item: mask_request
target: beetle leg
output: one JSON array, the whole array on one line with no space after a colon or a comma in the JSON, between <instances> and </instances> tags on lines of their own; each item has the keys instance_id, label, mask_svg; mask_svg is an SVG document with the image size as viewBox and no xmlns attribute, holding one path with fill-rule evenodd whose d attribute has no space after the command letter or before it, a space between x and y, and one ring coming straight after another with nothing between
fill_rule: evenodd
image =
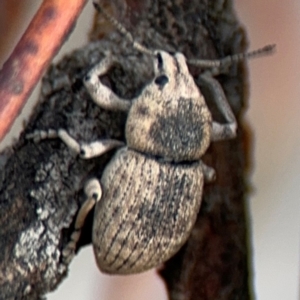
<instances>
[{"instance_id":1,"label":"beetle leg","mask_svg":"<svg viewBox=\"0 0 300 300\"><path fill-rule=\"evenodd\" d=\"M205 86L209 88L213 96L214 101L228 123L226 124L221 124L217 122L213 122L212 127L212 136L210 140L215 141L234 138L236 137L237 124L236 119L228 102L222 87L219 82L208 73L203 73L200 77Z\"/></svg>"},{"instance_id":2,"label":"beetle leg","mask_svg":"<svg viewBox=\"0 0 300 300\"><path fill-rule=\"evenodd\" d=\"M75 254L76 248L81 235L81 231L84 225L87 216L92 209L95 205L97 201L99 201L102 195L102 191L99 180L94 178L87 181L84 188L84 191L87 199L80 208L76 218L74 227L74 231L71 236L70 242L67 245L62 251L63 261L68 264L72 259Z\"/></svg>"},{"instance_id":3,"label":"beetle leg","mask_svg":"<svg viewBox=\"0 0 300 300\"><path fill-rule=\"evenodd\" d=\"M60 138L72 151L78 154L80 153L80 145L75 139L70 136L66 130L62 129L55 130L51 129L48 130L36 130L32 133L26 135L27 140L28 139L32 139L36 143L40 142L41 140L48 139Z\"/></svg>"},{"instance_id":4,"label":"beetle leg","mask_svg":"<svg viewBox=\"0 0 300 300\"><path fill-rule=\"evenodd\" d=\"M84 84L95 103L102 108L109 110L115 110L128 111L131 105L131 101L118 97L111 89L106 86L100 81L99 77L105 74L109 69L112 66L113 62L111 55L109 55L102 60L90 70L83 80Z\"/></svg>"},{"instance_id":5,"label":"beetle leg","mask_svg":"<svg viewBox=\"0 0 300 300\"><path fill-rule=\"evenodd\" d=\"M211 167L209 167L209 166L205 164L201 161L202 165L202 169L204 177L204 181L207 182L211 182L215 180L216 176L215 170Z\"/></svg>"},{"instance_id":6,"label":"beetle leg","mask_svg":"<svg viewBox=\"0 0 300 300\"><path fill-rule=\"evenodd\" d=\"M85 159L89 159L95 157L100 156L105 153L114 148L119 147L124 145L124 143L120 141L111 139L105 139L92 142L88 144L81 144L76 141L73 137L71 137L67 131L63 129L54 130L52 129L47 130L49 131L37 130L30 134L25 137L28 139L33 139L35 143L45 139L60 138L68 147L71 150L77 154L79 154L81 158Z\"/></svg>"},{"instance_id":7,"label":"beetle leg","mask_svg":"<svg viewBox=\"0 0 300 300\"><path fill-rule=\"evenodd\" d=\"M120 141L111 139L107 139L105 140L101 140L95 141L89 144L83 144L80 149L80 156L85 159L87 159L95 157L100 156L105 153L114 148L124 146L124 143Z\"/></svg>"}]
</instances>

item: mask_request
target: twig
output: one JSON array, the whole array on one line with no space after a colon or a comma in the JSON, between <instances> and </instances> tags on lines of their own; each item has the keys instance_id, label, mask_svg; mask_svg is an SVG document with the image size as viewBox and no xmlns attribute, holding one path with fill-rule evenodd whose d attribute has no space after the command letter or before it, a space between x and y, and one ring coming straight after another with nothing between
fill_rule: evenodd
<instances>
[{"instance_id":1,"label":"twig","mask_svg":"<svg viewBox=\"0 0 300 300\"><path fill-rule=\"evenodd\" d=\"M87 0L73 0L72 2L61 0L49 0L43 2L35 16L24 34L0 72L0 142L12 125L41 76L41 75L49 64L72 29L75 22L78 16L82 10Z\"/></svg>"}]
</instances>

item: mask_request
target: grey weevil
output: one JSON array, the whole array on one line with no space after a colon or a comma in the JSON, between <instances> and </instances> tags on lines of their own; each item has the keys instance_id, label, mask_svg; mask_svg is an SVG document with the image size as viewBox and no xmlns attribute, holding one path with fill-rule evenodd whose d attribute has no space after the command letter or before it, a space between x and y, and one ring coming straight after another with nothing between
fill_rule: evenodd
<instances>
[{"instance_id":1,"label":"grey weevil","mask_svg":"<svg viewBox=\"0 0 300 300\"><path fill-rule=\"evenodd\" d=\"M131 41L134 48L153 58L154 78L137 97L131 100L126 100L119 97L99 80L99 76L104 75L113 64L113 57L109 55L94 67L84 79L84 84L96 104L108 110L121 110L128 113L125 129L126 145L116 140L101 140L86 144L80 144L63 129L43 131L36 131L26 137L37 141L47 138L59 138L72 150L85 159L99 156L116 147L120 147L106 167L100 181L95 178L89 180L84 187L87 199L79 211L76 219L74 232L69 243L62 253L63 257L66 262L72 258L87 214L95 206L92 238L95 256L99 269L106 273L117 274L139 273L160 265L176 253L186 241L190 234L200 208L204 182L213 181L216 172L200 160L212 141L230 139L236 137L237 123L220 84L213 76L220 74L232 64L244 59L272 52L275 46L268 46L253 52L233 55L219 60L187 60L183 54L179 52L172 54L162 50L150 50L135 41L129 32L119 23L104 11L98 4L94 3L95 7ZM201 74L201 79L212 89L215 102L227 123L221 124L213 120L204 98L189 71L187 63L195 65L207 70Z\"/></svg>"}]
</instances>

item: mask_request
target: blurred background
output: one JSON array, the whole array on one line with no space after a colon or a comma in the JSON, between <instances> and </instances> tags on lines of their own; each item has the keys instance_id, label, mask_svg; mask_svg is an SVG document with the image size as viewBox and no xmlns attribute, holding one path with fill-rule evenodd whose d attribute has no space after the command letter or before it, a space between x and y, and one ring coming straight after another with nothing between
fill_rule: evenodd
<instances>
[{"instance_id":1,"label":"blurred background","mask_svg":"<svg viewBox=\"0 0 300 300\"><path fill-rule=\"evenodd\" d=\"M277 43L277 53L270 57L254 60L249 63L249 81L251 85L246 120L254 132L254 142L252 154L253 165L250 177L253 189L248 201L252 226L254 287L257 300L292 300L299 299L299 271L300 175L300 2L296 0L285 1L277 0L237 0L235 6L240 20L247 30L250 49L256 49L268 44ZM152 271L139 275L122 277L102 275L97 269L91 247L86 247L77 255L72 263L69 276L57 290L48 296L48 300L61 300L67 297L76 300L94 300L98 299L107 300L167 299L163 284ZM0 0L0 67L2 65L25 29L42 1L22 0ZM86 34L91 25L93 7L90 1L86 7L77 24L76 29L54 60L58 61L65 53L86 44ZM38 96L38 87L5 141L1 143L1 149L19 134L22 121L29 113Z\"/></svg>"}]
</instances>

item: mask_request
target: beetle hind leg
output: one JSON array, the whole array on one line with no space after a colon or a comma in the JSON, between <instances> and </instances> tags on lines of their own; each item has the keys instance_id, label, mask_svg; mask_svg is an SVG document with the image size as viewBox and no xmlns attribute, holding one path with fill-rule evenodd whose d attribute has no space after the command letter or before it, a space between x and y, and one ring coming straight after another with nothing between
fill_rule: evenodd
<instances>
[{"instance_id":1,"label":"beetle hind leg","mask_svg":"<svg viewBox=\"0 0 300 300\"><path fill-rule=\"evenodd\" d=\"M86 196L86 200L80 208L76 218L74 227L74 231L71 235L71 238L69 242L62 252L63 262L67 264L71 261L75 254L76 248L81 235L81 231L84 225L86 218L89 213L93 208L95 206L96 202L100 200L102 195L102 191L100 183L98 179L94 178L87 181L84 188L84 192Z\"/></svg>"}]
</instances>

